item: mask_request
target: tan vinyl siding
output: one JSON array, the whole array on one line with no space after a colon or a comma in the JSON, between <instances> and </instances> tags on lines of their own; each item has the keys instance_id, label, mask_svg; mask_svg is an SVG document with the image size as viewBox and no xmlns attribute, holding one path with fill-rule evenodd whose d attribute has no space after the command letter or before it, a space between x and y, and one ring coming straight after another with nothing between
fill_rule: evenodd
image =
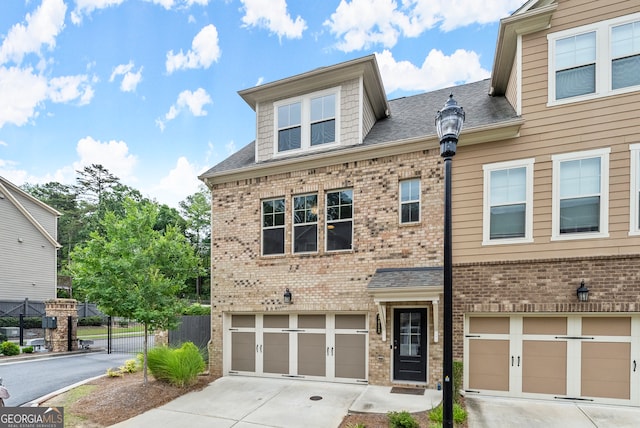
<instances>
[{"instance_id":1,"label":"tan vinyl siding","mask_svg":"<svg viewBox=\"0 0 640 428\"><path fill-rule=\"evenodd\" d=\"M506 260L626 254L637 253L640 243L640 237L629 237L629 201L630 159L629 144L640 142L640 91L551 107L547 107L548 43L546 34L640 11L640 2L623 2L603 6L602 2L584 1L562 1L553 17L551 30L523 36L522 57L522 115L525 121L518 138L499 142L460 147L453 163L453 241L454 263ZM609 177L608 238L552 241L552 155L602 148L610 148ZM533 231L534 244L514 244L482 245L483 209L483 164L523 159L534 157Z\"/></svg>"},{"instance_id":2,"label":"tan vinyl siding","mask_svg":"<svg viewBox=\"0 0 640 428\"><path fill-rule=\"evenodd\" d=\"M375 124L376 120L372 105L370 99L365 92L363 99L363 129L362 138L363 140Z\"/></svg>"},{"instance_id":3,"label":"tan vinyl siding","mask_svg":"<svg viewBox=\"0 0 640 428\"><path fill-rule=\"evenodd\" d=\"M515 57L511 68L511 72L505 93L505 96L513 108L517 111L519 106L518 105L518 99L517 95L518 87L517 61L517 60Z\"/></svg>"}]
</instances>

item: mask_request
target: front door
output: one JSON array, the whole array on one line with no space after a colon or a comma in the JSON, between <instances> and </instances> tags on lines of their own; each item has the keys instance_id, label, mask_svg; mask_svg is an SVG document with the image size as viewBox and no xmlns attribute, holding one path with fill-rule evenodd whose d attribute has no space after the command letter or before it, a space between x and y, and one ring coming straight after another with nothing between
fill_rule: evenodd
<instances>
[{"instance_id":1,"label":"front door","mask_svg":"<svg viewBox=\"0 0 640 428\"><path fill-rule=\"evenodd\" d=\"M427 354L427 310L424 308L396 308L394 312L394 380L409 381L426 382Z\"/></svg>"}]
</instances>

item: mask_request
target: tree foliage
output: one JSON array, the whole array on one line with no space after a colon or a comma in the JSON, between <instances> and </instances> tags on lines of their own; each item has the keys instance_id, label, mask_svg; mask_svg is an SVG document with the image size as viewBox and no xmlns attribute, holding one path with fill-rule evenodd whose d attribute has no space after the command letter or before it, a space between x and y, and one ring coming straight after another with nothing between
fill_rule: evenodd
<instances>
[{"instance_id":1,"label":"tree foliage","mask_svg":"<svg viewBox=\"0 0 640 428\"><path fill-rule=\"evenodd\" d=\"M107 212L100 224L104 233L92 232L87 242L77 246L71 254L72 262L71 269L76 284L90 301L96 303L101 310L108 315L132 319L145 325L145 363L147 349L146 330L171 329L176 327L185 304L176 297L181 294L187 279L198 274L198 259L186 237L176 228L170 225L161 231L154 229L159 210L157 205L147 202L137 202L126 198L123 204L124 216L118 216L112 211Z\"/></svg>"}]
</instances>

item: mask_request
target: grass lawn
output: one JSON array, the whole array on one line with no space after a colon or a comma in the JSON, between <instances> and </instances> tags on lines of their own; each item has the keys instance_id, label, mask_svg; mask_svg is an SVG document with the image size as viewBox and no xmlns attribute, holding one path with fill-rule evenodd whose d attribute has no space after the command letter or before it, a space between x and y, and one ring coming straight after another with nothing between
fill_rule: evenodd
<instances>
[{"instance_id":1,"label":"grass lawn","mask_svg":"<svg viewBox=\"0 0 640 428\"><path fill-rule=\"evenodd\" d=\"M83 326L78 328L77 335L79 339L107 339L107 326ZM113 327L111 332L113 337L118 337L138 335L144 335L144 326L140 325L130 325L127 327Z\"/></svg>"}]
</instances>

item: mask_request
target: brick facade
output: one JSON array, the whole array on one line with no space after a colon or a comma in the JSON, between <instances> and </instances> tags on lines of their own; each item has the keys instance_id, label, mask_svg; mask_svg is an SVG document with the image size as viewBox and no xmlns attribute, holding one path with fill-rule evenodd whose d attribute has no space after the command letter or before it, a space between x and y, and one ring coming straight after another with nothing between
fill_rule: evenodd
<instances>
[{"instance_id":1,"label":"brick facade","mask_svg":"<svg viewBox=\"0 0 640 428\"><path fill-rule=\"evenodd\" d=\"M461 360L463 354L464 316L474 313L543 313L551 315L555 313L627 313L640 311L640 255L551 259L459 264L454 265L454 357ZM589 292L589 302L578 302L576 291L583 279Z\"/></svg>"},{"instance_id":2,"label":"brick facade","mask_svg":"<svg viewBox=\"0 0 640 428\"><path fill-rule=\"evenodd\" d=\"M353 312L366 313L369 317L369 382L375 384L389 384L391 380L390 344L393 340L391 331L392 305L387 309L387 341L383 343L376 331L376 306L367 291L367 284L377 268L400 267L441 266L443 212L442 205L442 174L441 159L437 149L338 164L330 166L214 185L212 189L212 329L210 356L210 366L213 373L222 374L223 349L222 313L284 313ZM345 188L353 189L353 251L329 252L324 251L324 192ZM292 254L292 196L317 191L319 204L318 233L318 252L313 254ZM286 206L285 256L261 256L261 199L284 197ZM421 178L421 222L416 225L399 225L399 179ZM441 345L433 342L431 305L424 302L402 302L394 305L409 307L427 307L429 311L429 386L434 387L441 376ZM282 298L286 287L293 293L293 305L285 305Z\"/></svg>"}]
</instances>

